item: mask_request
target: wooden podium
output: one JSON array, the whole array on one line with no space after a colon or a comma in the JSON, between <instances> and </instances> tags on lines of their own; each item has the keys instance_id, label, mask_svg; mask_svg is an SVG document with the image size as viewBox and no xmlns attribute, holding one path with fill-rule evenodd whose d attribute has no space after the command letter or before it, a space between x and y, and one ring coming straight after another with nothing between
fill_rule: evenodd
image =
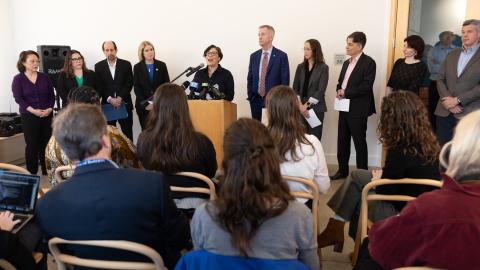
<instances>
[{"instance_id":1,"label":"wooden podium","mask_svg":"<svg viewBox=\"0 0 480 270\"><path fill-rule=\"evenodd\" d=\"M205 134L212 142L216 152L216 158L219 169L223 158L223 137L225 129L229 127L229 125L237 119L237 104L223 100L188 100L189 111L195 130Z\"/></svg>"}]
</instances>

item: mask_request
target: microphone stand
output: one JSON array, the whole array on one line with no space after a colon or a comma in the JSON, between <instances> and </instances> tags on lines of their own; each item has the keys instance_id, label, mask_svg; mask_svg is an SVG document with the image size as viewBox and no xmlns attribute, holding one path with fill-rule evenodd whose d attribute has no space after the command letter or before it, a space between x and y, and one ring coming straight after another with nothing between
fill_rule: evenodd
<instances>
[{"instance_id":1,"label":"microphone stand","mask_svg":"<svg viewBox=\"0 0 480 270\"><path fill-rule=\"evenodd\" d=\"M172 83L182 76L183 75L192 69L190 66L189 68L188 68L172 80L169 82Z\"/></svg>"}]
</instances>

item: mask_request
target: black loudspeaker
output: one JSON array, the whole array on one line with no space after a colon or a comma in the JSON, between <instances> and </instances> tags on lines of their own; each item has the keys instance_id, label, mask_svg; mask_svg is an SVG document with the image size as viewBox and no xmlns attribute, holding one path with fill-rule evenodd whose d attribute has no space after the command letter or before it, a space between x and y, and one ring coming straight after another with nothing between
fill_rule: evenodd
<instances>
[{"instance_id":1,"label":"black loudspeaker","mask_svg":"<svg viewBox=\"0 0 480 270\"><path fill-rule=\"evenodd\" d=\"M58 75L61 71L64 65L64 62L66 55L70 50L70 46L62 45L37 45L37 51L40 57L40 68L39 66L40 71L46 73L50 78L55 88L56 88L57 81ZM60 104L58 94L56 97L57 109L60 108Z\"/></svg>"}]
</instances>

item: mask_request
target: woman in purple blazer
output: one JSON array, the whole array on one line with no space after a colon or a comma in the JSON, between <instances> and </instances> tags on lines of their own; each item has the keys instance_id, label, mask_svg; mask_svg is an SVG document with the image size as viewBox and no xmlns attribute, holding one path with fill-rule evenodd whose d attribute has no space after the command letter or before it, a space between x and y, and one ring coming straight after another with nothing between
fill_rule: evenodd
<instances>
[{"instance_id":1,"label":"woman in purple blazer","mask_svg":"<svg viewBox=\"0 0 480 270\"><path fill-rule=\"evenodd\" d=\"M45 148L51 136L52 130L51 128L52 114L55 98L53 88L53 84L46 74L38 72L39 62L39 55L34 51L28 50L20 53L17 65L19 72L13 79L12 86L12 90L15 100L19 105L19 109L21 116L24 136L26 144L25 155L27 169L31 174L36 174L38 170L38 161L40 160L43 175L46 175L45 156Z\"/></svg>"}]
</instances>

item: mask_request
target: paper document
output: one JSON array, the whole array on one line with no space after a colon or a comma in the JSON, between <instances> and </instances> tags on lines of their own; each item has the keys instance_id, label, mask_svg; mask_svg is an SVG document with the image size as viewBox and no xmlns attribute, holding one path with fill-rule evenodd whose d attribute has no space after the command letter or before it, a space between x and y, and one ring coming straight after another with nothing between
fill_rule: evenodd
<instances>
[{"instance_id":1,"label":"paper document","mask_svg":"<svg viewBox=\"0 0 480 270\"><path fill-rule=\"evenodd\" d=\"M335 98L334 106L334 110L340 111L349 112L350 103L350 99L346 99L346 98L341 99Z\"/></svg>"},{"instance_id":2,"label":"paper document","mask_svg":"<svg viewBox=\"0 0 480 270\"><path fill-rule=\"evenodd\" d=\"M308 110L309 114L308 118L305 117L306 120L311 127L312 128L314 128L321 125L322 123L319 119L317 115L315 113L313 109Z\"/></svg>"}]
</instances>

